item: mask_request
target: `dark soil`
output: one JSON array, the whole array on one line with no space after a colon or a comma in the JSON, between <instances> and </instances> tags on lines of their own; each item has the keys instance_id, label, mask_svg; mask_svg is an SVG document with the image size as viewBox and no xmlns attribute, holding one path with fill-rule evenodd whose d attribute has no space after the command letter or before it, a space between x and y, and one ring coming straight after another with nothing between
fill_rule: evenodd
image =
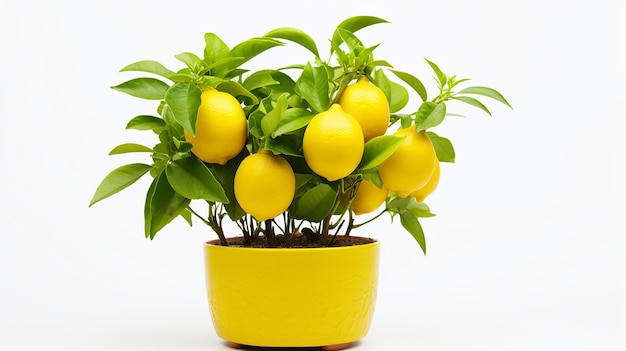
<instances>
[{"instance_id":1,"label":"dark soil","mask_svg":"<svg viewBox=\"0 0 626 351\"><path fill-rule=\"evenodd\" d=\"M296 233L298 234L286 235L280 234L276 236L276 248L308 248L331 247L337 247L361 245L375 242L375 240L370 238L343 235L334 237L330 236L330 243L325 245L315 238L308 238L304 234ZM244 237L235 237L226 239L230 246L242 246L258 248L264 248L268 247L266 237L264 236L259 236L252 241L249 245L245 245ZM219 244L219 241L213 241L210 243Z\"/></svg>"}]
</instances>

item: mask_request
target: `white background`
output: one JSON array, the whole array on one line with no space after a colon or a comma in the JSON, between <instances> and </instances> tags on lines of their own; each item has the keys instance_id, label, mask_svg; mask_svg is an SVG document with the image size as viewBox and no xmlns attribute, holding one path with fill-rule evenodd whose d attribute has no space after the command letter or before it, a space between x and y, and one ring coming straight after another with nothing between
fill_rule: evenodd
<instances>
[{"instance_id":1,"label":"white background","mask_svg":"<svg viewBox=\"0 0 626 351\"><path fill-rule=\"evenodd\" d=\"M359 36L368 45L381 43L376 56L431 83L431 74L423 58L437 62L444 71L473 79L472 84L496 87L510 100L513 110L487 100L494 117L450 103L449 110L466 113L466 118L451 118L435 130L452 140L457 150L457 163L444 165L439 190L427 201L437 216L423 221L429 251L425 257L411 237L385 217L361 234L382 240L379 298L372 328L356 350L622 350L626 348L625 224L625 148L626 9L620 1L542 1L538 3L491 1L362 1L354 2L292 1L7 1L0 7L0 146L0 199L0 350L227 350L213 331L206 302L202 260L202 242L215 237L201 224L190 228L179 220L158 234L154 241L143 239L143 198L149 178L88 209L88 204L98 183L110 170L127 162L149 162L143 155L106 156L113 146L126 142L155 142L149 133L123 130L128 119L138 114L152 114L156 106L108 88L136 76L118 71L125 65L143 59L154 59L175 70L182 67L172 56L183 51L202 52L204 32L218 33L230 46L281 26L299 27L313 36L324 53L333 29L342 20L353 15L375 15L391 22L363 30ZM251 62L251 69L311 60L306 50L291 44Z\"/></svg>"}]
</instances>

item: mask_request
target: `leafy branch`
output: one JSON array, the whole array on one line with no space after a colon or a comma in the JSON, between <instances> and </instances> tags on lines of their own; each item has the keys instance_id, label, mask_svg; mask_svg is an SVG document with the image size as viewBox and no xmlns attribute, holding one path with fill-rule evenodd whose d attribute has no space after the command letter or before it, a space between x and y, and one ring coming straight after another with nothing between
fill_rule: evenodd
<instances>
[{"instance_id":1,"label":"leafy branch","mask_svg":"<svg viewBox=\"0 0 626 351\"><path fill-rule=\"evenodd\" d=\"M227 217L235 223L249 245L261 235L266 236L270 246L275 245L277 229L290 236L299 231L329 245L340 232L348 236L353 229L362 227L386 213L393 219L399 216L402 226L416 239L425 254L426 244L419 219L433 216L427 205L414 199L389 196L382 211L364 222L356 224L351 206L360 181L367 180L381 187L382 181L377 167L395 152L403 139L392 135L378 136L365 143L362 159L357 168L345 178L331 182L313 173L303 160L302 136L308 123L317 113L325 111L336 102L346 87L361 76L365 76L385 93L391 114L389 126L398 123L404 128L411 126L426 133L435 148L437 159L442 162L455 162L455 152L451 141L431 131L450 115L445 104L450 101L459 101L478 108L491 116L491 112L481 98L485 97L513 108L502 94L494 89L482 86L464 86L470 79L446 74L433 61L425 60L434 73L438 93L431 100L425 86L419 78L395 68L386 60L376 58L374 54L380 44L366 45L356 34L361 29L388 21L372 16L354 16L340 23L332 33L329 58L322 60L317 43L305 32L296 28L278 28L230 47L214 33L205 33L202 55L184 51L174 56L184 67L178 70L172 70L153 60L142 60L123 67L120 72L148 73L148 77L133 78L110 88L137 98L159 102L155 115L132 116L125 129L150 131L158 136L158 142L152 147L134 143L121 144L110 150L110 155L133 153L149 155L151 162L137 162L118 167L105 176L90 201L90 206L130 186L147 174L153 178L147 191L144 207L145 236L151 239L166 225L179 215L191 225L193 216L210 227L218 236L222 245L228 245L222 221ZM295 197L283 217L282 228L274 219L258 222L241 208L234 195L233 179L238 166L245 157L261 148L283 157L289 162L296 175ZM197 118L202 92L209 87L233 95L242 105L248 124L247 145L240 154L223 165L206 163L193 156L191 143L185 140L185 129L195 136ZM243 65L262 53L285 44L285 40L297 44L313 55L312 62L294 64L280 69L247 70ZM410 98L409 88L422 100L416 111L405 112ZM208 204L208 214L204 217L191 207L194 200Z\"/></svg>"}]
</instances>

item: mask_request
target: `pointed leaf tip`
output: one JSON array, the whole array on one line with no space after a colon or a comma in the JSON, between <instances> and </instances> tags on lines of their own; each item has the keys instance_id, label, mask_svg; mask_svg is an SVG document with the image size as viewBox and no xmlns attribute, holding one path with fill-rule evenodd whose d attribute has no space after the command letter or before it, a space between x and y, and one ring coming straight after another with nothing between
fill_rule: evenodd
<instances>
[{"instance_id":1,"label":"pointed leaf tip","mask_svg":"<svg viewBox=\"0 0 626 351\"><path fill-rule=\"evenodd\" d=\"M481 86L472 86L463 89L457 93L460 94L472 94L485 96L496 100L502 103L508 107L512 109L513 108L510 104L502 94L496 90L492 88Z\"/></svg>"}]
</instances>

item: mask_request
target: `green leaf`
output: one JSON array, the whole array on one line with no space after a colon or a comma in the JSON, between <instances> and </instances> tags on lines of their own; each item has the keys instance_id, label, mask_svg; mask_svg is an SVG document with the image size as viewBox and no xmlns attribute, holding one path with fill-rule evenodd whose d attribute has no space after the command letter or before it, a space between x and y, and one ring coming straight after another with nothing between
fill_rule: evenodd
<instances>
[{"instance_id":1,"label":"green leaf","mask_svg":"<svg viewBox=\"0 0 626 351\"><path fill-rule=\"evenodd\" d=\"M412 198L410 197L405 198L399 197L395 197L388 202L386 206L387 210L388 210L393 213L398 213L398 214L403 212L406 211Z\"/></svg>"},{"instance_id":2,"label":"green leaf","mask_svg":"<svg viewBox=\"0 0 626 351\"><path fill-rule=\"evenodd\" d=\"M229 202L224 204L224 207L230 219L235 221L243 217L246 213L237 202L234 193L234 176L242 160L250 154L245 147L240 154L223 165L213 164L211 166L217 177L222 185Z\"/></svg>"},{"instance_id":3,"label":"green leaf","mask_svg":"<svg viewBox=\"0 0 626 351\"><path fill-rule=\"evenodd\" d=\"M446 107L444 103L436 104L432 102L425 102L420 105L416 114L415 121L416 131L425 130L441 124L445 117L446 113Z\"/></svg>"},{"instance_id":4,"label":"green leaf","mask_svg":"<svg viewBox=\"0 0 626 351\"><path fill-rule=\"evenodd\" d=\"M342 41L346 43L350 51L359 51L365 48L363 44L352 32L342 28L338 28L337 31L338 32L340 36Z\"/></svg>"},{"instance_id":5,"label":"green leaf","mask_svg":"<svg viewBox=\"0 0 626 351\"><path fill-rule=\"evenodd\" d=\"M204 38L205 43L204 54L204 60L207 65L211 65L223 59L228 57L230 53L230 49L216 34L212 33L205 33Z\"/></svg>"},{"instance_id":6,"label":"green leaf","mask_svg":"<svg viewBox=\"0 0 626 351\"><path fill-rule=\"evenodd\" d=\"M321 112L326 111L330 105L329 88L327 71L322 67L312 67L309 62L305 67L300 77L296 82L295 90L300 96L306 100L314 111Z\"/></svg>"},{"instance_id":7,"label":"green leaf","mask_svg":"<svg viewBox=\"0 0 626 351\"><path fill-rule=\"evenodd\" d=\"M391 82L384 72L383 70L379 69L373 72L372 76L373 78L372 83L382 90L386 97L388 101L391 101L391 88L390 84Z\"/></svg>"},{"instance_id":8,"label":"green leaf","mask_svg":"<svg viewBox=\"0 0 626 351\"><path fill-rule=\"evenodd\" d=\"M117 146L109 152L109 155L113 155L120 154L138 152L153 152L153 149L146 146L134 143L126 143Z\"/></svg>"},{"instance_id":9,"label":"green leaf","mask_svg":"<svg viewBox=\"0 0 626 351\"><path fill-rule=\"evenodd\" d=\"M306 33L299 29L295 28L290 28L284 27L275 29L269 32L264 35L265 37L278 38L288 40L298 44L309 50L311 52L317 57L319 57L318 49L314 40Z\"/></svg>"},{"instance_id":10,"label":"green leaf","mask_svg":"<svg viewBox=\"0 0 626 351\"><path fill-rule=\"evenodd\" d=\"M275 104L274 108L266 114L261 121L261 126L265 137L272 134L275 130L279 123L282 115L287 108L287 98L288 94L284 93L285 94L281 94Z\"/></svg>"},{"instance_id":11,"label":"green leaf","mask_svg":"<svg viewBox=\"0 0 626 351\"><path fill-rule=\"evenodd\" d=\"M411 211L405 211L400 213L400 217L402 226L410 233L417 242L421 248L424 254L426 254L426 245L424 233L422 228L419 222L417 215Z\"/></svg>"},{"instance_id":12,"label":"green leaf","mask_svg":"<svg viewBox=\"0 0 626 351\"><path fill-rule=\"evenodd\" d=\"M169 89L165 95L165 100L171 110L176 121L195 136L198 109L201 103L201 90L193 83L186 82L184 83L176 83Z\"/></svg>"},{"instance_id":13,"label":"green leaf","mask_svg":"<svg viewBox=\"0 0 626 351\"><path fill-rule=\"evenodd\" d=\"M330 185L323 183L315 186L307 191L299 199L295 200L290 209L290 213L296 218L303 219L313 222L318 222L325 218L327 214L331 211L334 205L337 194Z\"/></svg>"},{"instance_id":14,"label":"green leaf","mask_svg":"<svg viewBox=\"0 0 626 351\"><path fill-rule=\"evenodd\" d=\"M374 58L373 52L379 45L378 43L377 45L370 47L366 48L359 52L357 59L360 60L359 65L367 65L364 67L369 67L370 65L373 61L373 56Z\"/></svg>"},{"instance_id":15,"label":"green leaf","mask_svg":"<svg viewBox=\"0 0 626 351\"><path fill-rule=\"evenodd\" d=\"M198 74L205 74L210 71L218 67L223 66L228 64L231 65L237 66L243 59L242 57L226 57L221 59L220 59L213 63L206 66L200 71L199 70Z\"/></svg>"},{"instance_id":16,"label":"green leaf","mask_svg":"<svg viewBox=\"0 0 626 351\"><path fill-rule=\"evenodd\" d=\"M169 87L169 85L159 79L151 78L135 78L115 86L111 86L112 89L123 92L135 97L150 100L162 100Z\"/></svg>"},{"instance_id":17,"label":"green leaf","mask_svg":"<svg viewBox=\"0 0 626 351\"><path fill-rule=\"evenodd\" d=\"M120 72L129 71L137 71L141 72L152 73L166 78L170 78L174 73L174 72L164 67L161 63L151 60L142 60L144 61L139 61L128 65L121 69Z\"/></svg>"},{"instance_id":18,"label":"green leaf","mask_svg":"<svg viewBox=\"0 0 626 351\"><path fill-rule=\"evenodd\" d=\"M426 133L432 143L436 153L437 159L441 162L449 162L453 163L455 160L455 151L451 142L446 138L439 136L433 132L429 131Z\"/></svg>"},{"instance_id":19,"label":"green leaf","mask_svg":"<svg viewBox=\"0 0 626 351\"><path fill-rule=\"evenodd\" d=\"M404 137L389 135L381 135L369 140L365 145L363 155L360 163L357 169L360 170L365 170L376 167L394 153L401 144L402 144Z\"/></svg>"},{"instance_id":20,"label":"green leaf","mask_svg":"<svg viewBox=\"0 0 626 351\"><path fill-rule=\"evenodd\" d=\"M295 83L290 76L280 71L274 70L261 70L250 74L242 83L243 87L249 91L252 91L256 89L270 87L272 93L285 93L294 94Z\"/></svg>"},{"instance_id":21,"label":"green leaf","mask_svg":"<svg viewBox=\"0 0 626 351\"><path fill-rule=\"evenodd\" d=\"M366 180L374 184L379 188L382 188L383 184L383 182L377 168L370 168L372 169L365 170L359 173L361 174L363 180Z\"/></svg>"},{"instance_id":22,"label":"green leaf","mask_svg":"<svg viewBox=\"0 0 626 351\"><path fill-rule=\"evenodd\" d=\"M102 180L88 206L90 206L112 195L113 195L126 188L134 183L151 169L151 166L144 164L134 163L136 164L128 164L117 168L112 171Z\"/></svg>"},{"instance_id":23,"label":"green leaf","mask_svg":"<svg viewBox=\"0 0 626 351\"><path fill-rule=\"evenodd\" d=\"M275 71L267 70L261 70L263 71L258 71L251 74L244 80L242 84L244 88L250 91L261 88L265 87L279 84L279 81L275 80L271 73Z\"/></svg>"},{"instance_id":24,"label":"green leaf","mask_svg":"<svg viewBox=\"0 0 626 351\"><path fill-rule=\"evenodd\" d=\"M350 59L347 53L343 51L341 47L337 44L331 41L330 43L331 47L331 53L334 53L340 66L345 67L350 65Z\"/></svg>"},{"instance_id":25,"label":"green leaf","mask_svg":"<svg viewBox=\"0 0 626 351\"><path fill-rule=\"evenodd\" d=\"M177 83L190 82L194 81L195 77L191 72L186 71L182 71L173 74L169 77L173 82Z\"/></svg>"},{"instance_id":26,"label":"green leaf","mask_svg":"<svg viewBox=\"0 0 626 351\"><path fill-rule=\"evenodd\" d=\"M165 104L162 110L162 115L164 120L167 124L163 131L159 134L159 138L162 142L166 143L170 143L172 138L176 138L180 140L184 140L184 129L176 119L172 110L171 106Z\"/></svg>"},{"instance_id":27,"label":"green leaf","mask_svg":"<svg viewBox=\"0 0 626 351\"><path fill-rule=\"evenodd\" d=\"M377 67L383 66L385 67L392 68L393 66L388 62L384 60L376 60L369 62L366 66L366 71L370 71L370 72Z\"/></svg>"},{"instance_id":28,"label":"green leaf","mask_svg":"<svg viewBox=\"0 0 626 351\"><path fill-rule=\"evenodd\" d=\"M126 129L145 130L151 130L158 134L162 131L166 124L164 120L158 117L145 115L141 115L133 118L126 124Z\"/></svg>"},{"instance_id":29,"label":"green leaf","mask_svg":"<svg viewBox=\"0 0 626 351\"><path fill-rule=\"evenodd\" d=\"M216 87L217 90L228 93L236 97L242 97L250 99L252 105L258 104L258 98L253 94L249 91L242 85L237 82L228 80L220 83Z\"/></svg>"},{"instance_id":30,"label":"green leaf","mask_svg":"<svg viewBox=\"0 0 626 351\"><path fill-rule=\"evenodd\" d=\"M265 138L264 149L271 151L275 154L289 155L294 156L303 157L302 146L303 130L302 133L290 134L285 134L278 136L274 138Z\"/></svg>"},{"instance_id":31,"label":"green leaf","mask_svg":"<svg viewBox=\"0 0 626 351\"><path fill-rule=\"evenodd\" d=\"M296 181L296 194L300 194L302 191L302 189L306 189L306 188L311 181L316 178L313 175L309 174L297 173L296 171L295 175Z\"/></svg>"},{"instance_id":32,"label":"green leaf","mask_svg":"<svg viewBox=\"0 0 626 351\"><path fill-rule=\"evenodd\" d=\"M395 70L389 70L392 72L399 78L409 85L417 94L421 97L422 101L427 101L427 92L425 87L421 81L416 77L408 73Z\"/></svg>"},{"instance_id":33,"label":"green leaf","mask_svg":"<svg viewBox=\"0 0 626 351\"><path fill-rule=\"evenodd\" d=\"M153 178L156 177L163 172L163 171L169 162L169 155L165 154L154 154L153 157L154 160L150 174Z\"/></svg>"},{"instance_id":34,"label":"green leaf","mask_svg":"<svg viewBox=\"0 0 626 351\"><path fill-rule=\"evenodd\" d=\"M434 72L442 88L447 82L447 77L435 63L427 59L425 59L431 68Z\"/></svg>"},{"instance_id":35,"label":"green leaf","mask_svg":"<svg viewBox=\"0 0 626 351\"><path fill-rule=\"evenodd\" d=\"M193 225L192 220L192 214L188 207L181 211L180 216L191 226Z\"/></svg>"},{"instance_id":36,"label":"green leaf","mask_svg":"<svg viewBox=\"0 0 626 351\"><path fill-rule=\"evenodd\" d=\"M185 198L176 192L169 183L163 171L154 179L147 193L144 209L145 231L146 238L153 239L156 233L178 216L190 204L190 199Z\"/></svg>"},{"instance_id":37,"label":"green leaf","mask_svg":"<svg viewBox=\"0 0 626 351\"><path fill-rule=\"evenodd\" d=\"M465 96L452 96L451 99L457 100L461 101L478 108L482 110L488 114L490 116L492 116L491 112L488 109L485 105L476 99L471 97Z\"/></svg>"},{"instance_id":38,"label":"green leaf","mask_svg":"<svg viewBox=\"0 0 626 351\"><path fill-rule=\"evenodd\" d=\"M374 83L384 92L389 104L390 109L390 113L394 113L399 111L406 106L409 100L409 95L407 89L401 85L388 79L383 70L377 70L374 74Z\"/></svg>"},{"instance_id":39,"label":"green leaf","mask_svg":"<svg viewBox=\"0 0 626 351\"><path fill-rule=\"evenodd\" d=\"M186 141L182 141L175 137L172 137L173 141L176 147L176 151L180 153L185 153L190 152L193 147L192 143Z\"/></svg>"},{"instance_id":40,"label":"green leaf","mask_svg":"<svg viewBox=\"0 0 626 351\"><path fill-rule=\"evenodd\" d=\"M308 109L302 108L290 108L284 111L278 124L271 136L273 138L285 134L290 133L306 126L314 116Z\"/></svg>"},{"instance_id":41,"label":"green leaf","mask_svg":"<svg viewBox=\"0 0 626 351\"><path fill-rule=\"evenodd\" d=\"M392 212L401 214L401 213L409 211L414 213L418 217L431 217L436 216L430 210L427 204L422 202L418 202L415 198L411 197L402 198L398 197L391 200L387 205L387 209Z\"/></svg>"},{"instance_id":42,"label":"green leaf","mask_svg":"<svg viewBox=\"0 0 626 351\"><path fill-rule=\"evenodd\" d=\"M392 114L391 116L391 120L392 120L394 124L395 122L400 121L400 128L398 129L404 129L409 127L413 125L414 120L412 115L400 114Z\"/></svg>"},{"instance_id":43,"label":"green leaf","mask_svg":"<svg viewBox=\"0 0 626 351\"><path fill-rule=\"evenodd\" d=\"M174 56L175 58L184 63L193 71L195 71L200 68L203 64L202 60L196 55L192 53L188 52L184 52Z\"/></svg>"},{"instance_id":44,"label":"green leaf","mask_svg":"<svg viewBox=\"0 0 626 351\"><path fill-rule=\"evenodd\" d=\"M498 101L504 104L512 109L512 107L502 94L494 89L486 87L480 86L471 86L473 87L468 87L461 90L456 94L475 94L484 96L489 97Z\"/></svg>"},{"instance_id":45,"label":"green leaf","mask_svg":"<svg viewBox=\"0 0 626 351\"><path fill-rule=\"evenodd\" d=\"M390 81L391 95L391 100L389 100L390 109L390 113L394 113L399 111L407 105L409 101L409 94L407 89L401 85L395 82Z\"/></svg>"},{"instance_id":46,"label":"green leaf","mask_svg":"<svg viewBox=\"0 0 626 351\"><path fill-rule=\"evenodd\" d=\"M410 198L411 201L409 203L406 210L410 211L420 218L426 218L435 216L435 214L430 211L430 209L427 204L423 202L419 202L414 198Z\"/></svg>"},{"instance_id":47,"label":"green leaf","mask_svg":"<svg viewBox=\"0 0 626 351\"><path fill-rule=\"evenodd\" d=\"M334 33L332 38L332 42L338 46L342 43L341 35L337 29L344 29L350 32L354 33L359 30L368 26L381 23L390 23L383 19L377 17L371 16L355 16L347 19L341 22L337 27Z\"/></svg>"},{"instance_id":48,"label":"green leaf","mask_svg":"<svg viewBox=\"0 0 626 351\"><path fill-rule=\"evenodd\" d=\"M271 48L278 46L282 46L284 44L279 41L269 38L251 38L234 46L231 51L230 56L235 57L243 57L243 63L253 58L263 52Z\"/></svg>"},{"instance_id":49,"label":"green leaf","mask_svg":"<svg viewBox=\"0 0 626 351\"><path fill-rule=\"evenodd\" d=\"M202 161L194 157L187 157L172 162L167 166L166 171L167 179L174 190L185 198L194 199L202 199L213 202L229 203L229 200L225 194L224 190L215 177Z\"/></svg>"},{"instance_id":50,"label":"green leaf","mask_svg":"<svg viewBox=\"0 0 626 351\"><path fill-rule=\"evenodd\" d=\"M238 63L234 65L235 67L227 72L227 73L224 77L224 79L229 80L233 80L237 77L237 80L241 80L241 78L245 73L249 72L249 70L240 68L235 68L239 66L239 63Z\"/></svg>"},{"instance_id":51,"label":"green leaf","mask_svg":"<svg viewBox=\"0 0 626 351\"><path fill-rule=\"evenodd\" d=\"M213 69L213 74L217 76L224 77L228 76L231 71L263 52L273 47L283 45L281 42L270 38L251 38L234 46L230 51L229 57L240 57L242 60L233 61L228 64L222 65Z\"/></svg>"},{"instance_id":52,"label":"green leaf","mask_svg":"<svg viewBox=\"0 0 626 351\"><path fill-rule=\"evenodd\" d=\"M261 126L261 121L263 117L267 114L267 111L272 111L274 102L272 94L262 99L256 107L249 113L248 120L249 129L258 139L262 139L264 135Z\"/></svg>"},{"instance_id":53,"label":"green leaf","mask_svg":"<svg viewBox=\"0 0 626 351\"><path fill-rule=\"evenodd\" d=\"M456 79L456 76L453 76L449 78L449 82L450 88L453 88L462 83L471 80L468 78Z\"/></svg>"}]
</instances>

